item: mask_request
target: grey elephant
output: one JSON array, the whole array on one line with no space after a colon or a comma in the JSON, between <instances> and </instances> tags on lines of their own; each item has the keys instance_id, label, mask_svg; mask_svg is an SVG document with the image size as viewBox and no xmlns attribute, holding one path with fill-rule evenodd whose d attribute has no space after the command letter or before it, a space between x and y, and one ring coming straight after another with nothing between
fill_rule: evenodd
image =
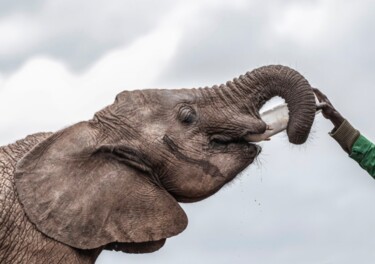
<instances>
[{"instance_id":1,"label":"grey elephant","mask_svg":"<svg viewBox=\"0 0 375 264\"><path fill-rule=\"evenodd\" d=\"M282 96L288 104L290 115L287 131L289 142L302 145L308 137L314 118L316 109L314 95L309 83L296 71L285 66L273 65L259 68L222 85L209 88L168 90L154 89L138 91L126 91L117 95L114 103L96 113L91 120L78 123L55 133L42 133L31 135L12 144L0 148L0 263L93 263L102 250L114 250L132 253L144 253L156 251L163 246L167 238L177 235L187 227L188 219L178 202L196 202L211 196L253 162L260 151L260 147L250 142L251 135L265 133L266 125L260 118L259 109L273 96Z\"/></svg>"}]
</instances>

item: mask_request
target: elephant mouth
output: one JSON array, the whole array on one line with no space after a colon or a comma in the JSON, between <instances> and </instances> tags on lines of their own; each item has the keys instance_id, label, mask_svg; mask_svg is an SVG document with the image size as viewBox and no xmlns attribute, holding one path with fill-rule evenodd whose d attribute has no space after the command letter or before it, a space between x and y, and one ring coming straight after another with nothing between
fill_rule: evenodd
<instances>
[{"instance_id":1,"label":"elephant mouth","mask_svg":"<svg viewBox=\"0 0 375 264\"><path fill-rule=\"evenodd\" d=\"M136 243L134 242L115 242L108 244L104 247L105 250L114 251L121 251L121 252L137 254L140 253L150 253L159 250L165 243L166 239L160 239L162 240L154 241L149 241Z\"/></svg>"},{"instance_id":2,"label":"elephant mouth","mask_svg":"<svg viewBox=\"0 0 375 264\"><path fill-rule=\"evenodd\" d=\"M213 145L221 145L238 144L244 144L248 142L243 138L237 138L229 137L224 135L218 134L219 135L215 135L211 136L210 140L210 144Z\"/></svg>"},{"instance_id":3,"label":"elephant mouth","mask_svg":"<svg viewBox=\"0 0 375 264\"><path fill-rule=\"evenodd\" d=\"M248 142L244 137L230 137L222 135L214 135L210 138L210 142L209 144L211 151L216 152L239 152L243 157L247 158L254 159L260 154L262 149L259 145L252 143Z\"/></svg>"},{"instance_id":4,"label":"elephant mouth","mask_svg":"<svg viewBox=\"0 0 375 264\"><path fill-rule=\"evenodd\" d=\"M186 203L191 203L200 201L214 194L221 189L224 185L232 180L242 171L251 164L261 151L261 147L255 144L250 143L243 138L232 138L221 135L216 135L211 137L208 146L208 152L219 155L223 153L231 155L233 162L237 163L233 170L224 172L222 172L223 167L226 164L209 161L209 159L205 160L200 160L192 158L181 152L179 147L169 136L165 135L162 139L169 150L177 159L185 161L190 164L200 167L204 173L211 176L216 186L207 188L204 192L195 192L193 196L190 192L181 191L177 191L167 187L168 192L179 202Z\"/></svg>"}]
</instances>

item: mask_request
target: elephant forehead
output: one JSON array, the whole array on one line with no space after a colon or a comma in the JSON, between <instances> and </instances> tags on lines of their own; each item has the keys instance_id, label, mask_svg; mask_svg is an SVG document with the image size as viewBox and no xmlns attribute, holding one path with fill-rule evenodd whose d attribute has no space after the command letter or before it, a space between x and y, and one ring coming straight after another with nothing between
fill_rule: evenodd
<instances>
[{"instance_id":1,"label":"elephant forehead","mask_svg":"<svg viewBox=\"0 0 375 264\"><path fill-rule=\"evenodd\" d=\"M166 124L160 122L156 122L154 123L150 123L141 127L142 134L144 138L146 141L154 139L162 138L164 135L165 134Z\"/></svg>"}]
</instances>

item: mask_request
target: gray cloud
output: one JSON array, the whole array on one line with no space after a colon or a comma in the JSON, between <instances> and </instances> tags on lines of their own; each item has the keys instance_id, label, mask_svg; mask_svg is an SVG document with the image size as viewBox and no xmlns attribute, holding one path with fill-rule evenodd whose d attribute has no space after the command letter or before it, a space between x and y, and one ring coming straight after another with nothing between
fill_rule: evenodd
<instances>
[{"instance_id":1,"label":"gray cloud","mask_svg":"<svg viewBox=\"0 0 375 264\"><path fill-rule=\"evenodd\" d=\"M26 12L34 12L38 10L43 4L46 0L39 0L27 1L27 2L20 0L15 0L13 1L1 1L0 4L0 16L8 15L13 13Z\"/></svg>"},{"instance_id":2,"label":"gray cloud","mask_svg":"<svg viewBox=\"0 0 375 264\"><path fill-rule=\"evenodd\" d=\"M23 5L17 1L2 4L7 12L0 13L0 20L11 20L11 22L21 24L20 34L29 35L29 39L35 40L31 46L26 37L25 43L15 43L22 46L17 52L2 53L0 48L0 72L11 72L21 65L25 60L36 54L41 54L54 57L65 62L74 70L81 70L90 65L107 51L130 43L139 37L154 29L157 24L179 1L164 0L156 2L146 0L136 1L127 1L113 0L109 2L101 0L87 1L83 0L77 1L39 1L31 5ZM30 33L30 23L33 27ZM2 34L0 26L0 35Z\"/></svg>"}]
</instances>

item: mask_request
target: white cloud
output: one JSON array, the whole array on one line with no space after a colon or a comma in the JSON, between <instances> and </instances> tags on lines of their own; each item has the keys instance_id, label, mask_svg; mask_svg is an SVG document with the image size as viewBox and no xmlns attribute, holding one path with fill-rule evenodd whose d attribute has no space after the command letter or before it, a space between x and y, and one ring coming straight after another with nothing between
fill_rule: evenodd
<instances>
[{"instance_id":1,"label":"white cloud","mask_svg":"<svg viewBox=\"0 0 375 264\"><path fill-rule=\"evenodd\" d=\"M327 25L327 19L329 14L325 8L317 4L301 2L298 2L289 6L284 12L280 22L276 24L276 32L284 37L288 36L299 42L304 45L314 43L317 39L321 40L324 35L326 29L328 29L324 27Z\"/></svg>"},{"instance_id":2,"label":"white cloud","mask_svg":"<svg viewBox=\"0 0 375 264\"><path fill-rule=\"evenodd\" d=\"M275 17L279 20L274 22L274 30L280 37L289 39L305 47L327 45L330 41L344 37L343 35L351 29L358 21L366 10L363 6L364 2L344 1L341 2L329 0L321 0L317 1L304 1L294 2L288 5L280 6L274 12L281 12Z\"/></svg>"}]
</instances>

